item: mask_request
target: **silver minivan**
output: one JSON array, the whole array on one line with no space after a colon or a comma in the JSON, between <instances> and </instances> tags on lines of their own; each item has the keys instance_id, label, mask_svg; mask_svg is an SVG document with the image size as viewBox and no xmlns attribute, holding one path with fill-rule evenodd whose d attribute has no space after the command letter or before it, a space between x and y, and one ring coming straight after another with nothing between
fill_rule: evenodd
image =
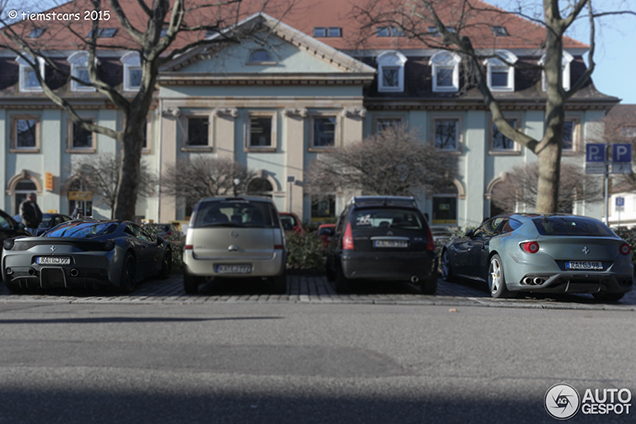
<instances>
[{"instance_id":1,"label":"silver minivan","mask_svg":"<svg viewBox=\"0 0 636 424\"><path fill-rule=\"evenodd\" d=\"M286 293L286 278L285 274L287 253L284 233L277 210L271 199L262 197L247 196L243 197L223 197L202 199L194 208L187 231L184 252L184 288L187 293L196 293L199 285L207 278L238 278L259 277L270 282L273 292Z\"/></svg>"}]
</instances>

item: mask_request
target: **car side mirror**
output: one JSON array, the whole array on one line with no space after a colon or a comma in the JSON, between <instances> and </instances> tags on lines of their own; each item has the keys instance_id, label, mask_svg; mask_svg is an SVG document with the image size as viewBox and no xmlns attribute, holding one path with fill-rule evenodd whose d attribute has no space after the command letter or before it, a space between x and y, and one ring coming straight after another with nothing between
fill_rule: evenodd
<instances>
[{"instance_id":1,"label":"car side mirror","mask_svg":"<svg viewBox=\"0 0 636 424\"><path fill-rule=\"evenodd\" d=\"M465 237L472 238L474 234L474 230L469 230L465 235Z\"/></svg>"}]
</instances>

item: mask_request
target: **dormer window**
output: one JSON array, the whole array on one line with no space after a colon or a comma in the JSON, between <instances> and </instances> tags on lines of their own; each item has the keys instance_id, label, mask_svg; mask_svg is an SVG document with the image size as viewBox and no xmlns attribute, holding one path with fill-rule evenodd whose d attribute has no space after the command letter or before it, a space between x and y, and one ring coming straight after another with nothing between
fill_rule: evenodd
<instances>
[{"instance_id":1,"label":"dormer window","mask_svg":"<svg viewBox=\"0 0 636 424\"><path fill-rule=\"evenodd\" d=\"M445 51L441 51L432 56L428 64L432 66L433 82L433 92L457 92L459 89L459 64L461 61L461 57L456 53Z\"/></svg>"},{"instance_id":2,"label":"dormer window","mask_svg":"<svg viewBox=\"0 0 636 424\"><path fill-rule=\"evenodd\" d=\"M404 33L402 29L397 27L377 27L376 30L376 36L379 37L403 37Z\"/></svg>"},{"instance_id":3,"label":"dormer window","mask_svg":"<svg viewBox=\"0 0 636 424\"><path fill-rule=\"evenodd\" d=\"M487 75L489 88L493 91L514 91L515 87L514 80L514 66L510 66L518 60L516 56L510 52L506 51L496 51L493 57L488 59L483 63L487 65Z\"/></svg>"},{"instance_id":4,"label":"dormer window","mask_svg":"<svg viewBox=\"0 0 636 424\"><path fill-rule=\"evenodd\" d=\"M251 52L248 64L271 64L275 63L271 56L269 52L263 49L258 49Z\"/></svg>"},{"instance_id":5,"label":"dormer window","mask_svg":"<svg viewBox=\"0 0 636 424\"><path fill-rule=\"evenodd\" d=\"M34 27L30 32L27 37L30 38L38 38L45 32L45 28Z\"/></svg>"},{"instance_id":6,"label":"dormer window","mask_svg":"<svg viewBox=\"0 0 636 424\"><path fill-rule=\"evenodd\" d=\"M509 36L509 34L505 26L491 26L491 29L494 35L498 37L503 36Z\"/></svg>"},{"instance_id":7,"label":"dormer window","mask_svg":"<svg viewBox=\"0 0 636 424\"><path fill-rule=\"evenodd\" d=\"M378 90L380 92L404 92L404 66L407 60L407 58L401 53L395 51L383 52L378 56L377 61L379 69Z\"/></svg>"},{"instance_id":8,"label":"dormer window","mask_svg":"<svg viewBox=\"0 0 636 424\"><path fill-rule=\"evenodd\" d=\"M95 87L88 85L91 82L88 70L88 52L83 51L79 52L76 52L69 56L67 60L71 65L71 75L87 83L88 84L83 84L75 80L71 79L71 91L96 91Z\"/></svg>"},{"instance_id":9,"label":"dormer window","mask_svg":"<svg viewBox=\"0 0 636 424\"><path fill-rule=\"evenodd\" d=\"M441 36L441 34L439 30L436 26L428 26L427 29L427 34L430 36L436 37ZM457 31L455 27L451 26L447 26L446 29L449 33L456 33Z\"/></svg>"},{"instance_id":10,"label":"dormer window","mask_svg":"<svg viewBox=\"0 0 636 424\"><path fill-rule=\"evenodd\" d=\"M313 34L314 37L318 37L322 38L326 37L333 38L337 38L342 37L342 27L314 27Z\"/></svg>"},{"instance_id":11,"label":"dormer window","mask_svg":"<svg viewBox=\"0 0 636 424\"><path fill-rule=\"evenodd\" d=\"M574 59L572 55L566 51L563 51L562 64L562 68L563 76L562 74L563 86L564 90L569 90L571 81L570 76L570 64ZM546 84L545 71L542 71L542 90L546 92ZM539 65L545 65L545 53L539 61Z\"/></svg>"},{"instance_id":12,"label":"dormer window","mask_svg":"<svg viewBox=\"0 0 636 424\"><path fill-rule=\"evenodd\" d=\"M97 34L97 38L113 38L117 32L117 28L98 28ZM91 38L93 33L93 30L91 29L86 37Z\"/></svg>"},{"instance_id":13,"label":"dormer window","mask_svg":"<svg viewBox=\"0 0 636 424\"><path fill-rule=\"evenodd\" d=\"M124 66L124 91L137 91L141 87L142 77L142 71L139 54L136 52L127 52L120 60Z\"/></svg>"},{"instance_id":14,"label":"dormer window","mask_svg":"<svg viewBox=\"0 0 636 424\"><path fill-rule=\"evenodd\" d=\"M35 71L27 61L20 56L17 56L16 61L19 65L19 86L20 92L42 92L42 87ZM37 59L41 79L44 79L45 73L45 62L43 58L39 57Z\"/></svg>"}]
</instances>

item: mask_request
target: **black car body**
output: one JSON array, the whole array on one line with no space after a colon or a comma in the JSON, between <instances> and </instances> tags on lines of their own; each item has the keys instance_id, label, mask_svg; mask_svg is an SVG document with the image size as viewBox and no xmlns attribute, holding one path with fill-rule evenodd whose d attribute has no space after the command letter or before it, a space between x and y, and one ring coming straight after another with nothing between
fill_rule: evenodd
<instances>
[{"instance_id":1,"label":"black car body","mask_svg":"<svg viewBox=\"0 0 636 424\"><path fill-rule=\"evenodd\" d=\"M336 289L340 292L348 292L351 280L409 281L421 284L422 291L427 294L434 294L437 287L437 263L433 238L429 227L415 200L410 197L387 196L383 197L371 196L353 197L340 216L328 250L326 270L328 279L336 281Z\"/></svg>"},{"instance_id":2,"label":"black car body","mask_svg":"<svg viewBox=\"0 0 636 424\"><path fill-rule=\"evenodd\" d=\"M6 238L11 238L25 236L30 236L31 234L27 231L25 229L23 224L17 222L9 215L5 211L0 210L0 255L2 252L2 244Z\"/></svg>"},{"instance_id":3,"label":"black car body","mask_svg":"<svg viewBox=\"0 0 636 424\"><path fill-rule=\"evenodd\" d=\"M2 275L9 290L17 293L37 287L97 287L108 286L117 288L123 292L133 291L136 283L144 279L158 274L166 279L171 270L172 258L169 243L160 238L154 238L137 225L126 221L102 220L86 220L84 221L70 221L60 225L38 237L7 238L3 243L4 248L1 260Z\"/></svg>"},{"instance_id":4,"label":"black car body","mask_svg":"<svg viewBox=\"0 0 636 424\"><path fill-rule=\"evenodd\" d=\"M41 222L37 229L35 236L39 236L46 231L62 223L73 220L70 216L62 214L54 213L43 213ZM22 223L21 215L16 215L12 218L17 222Z\"/></svg>"}]
</instances>

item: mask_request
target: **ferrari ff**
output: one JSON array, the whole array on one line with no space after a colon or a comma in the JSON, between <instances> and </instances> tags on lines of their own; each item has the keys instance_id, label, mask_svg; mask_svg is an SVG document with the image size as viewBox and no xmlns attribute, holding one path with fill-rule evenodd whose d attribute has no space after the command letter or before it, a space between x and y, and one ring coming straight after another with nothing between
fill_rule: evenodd
<instances>
[{"instance_id":1,"label":"ferrari ff","mask_svg":"<svg viewBox=\"0 0 636 424\"><path fill-rule=\"evenodd\" d=\"M94 287L113 287L124 293L130 293L137 283L145 278L157 275L166 279L171 271L172 259L170 244L159 237L154 238L136 224L124 221L104 220L90 220L88 221L70 221L62 224L38 237L9 238L4 240L1 267L2 274L6 285L11 292L18 293L38 287L44 288L55 287Z\"/></svg>"}]
</instances>

